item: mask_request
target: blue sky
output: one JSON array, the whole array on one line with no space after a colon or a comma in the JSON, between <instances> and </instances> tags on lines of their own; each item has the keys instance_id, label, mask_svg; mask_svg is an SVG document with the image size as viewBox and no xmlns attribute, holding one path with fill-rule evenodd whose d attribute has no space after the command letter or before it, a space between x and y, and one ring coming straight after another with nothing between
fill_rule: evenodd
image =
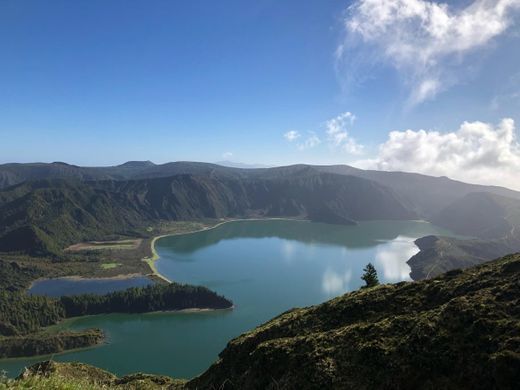
<instances>
[{"instance_id":1,"label":"blue sky","mask_svg":"<svg viewBox=\"0 0 520 390\"><path fill-rule=\"evenodd\" d=\"M346 1L319 0L297 1L258 0L253 2L235 1L4 1L0 5L0 162L61 161L82 165L109 165L131 160L151 160L157 163L179 160L217 161L226 160L274 165L296 163L353 163L370 168L415 170L458 177L463 168L452 169L449 160L440 171L386 155L394 146L388 133L425 130L428 144L434 132L453 135L473 144L459 129L464 122L486 125L476 142L496 133L516 136L520 112L520 59L519 0L457 1L445 7L419 0L378 1L378 7L388 15L384 31L367 30L383 14L374 12L374 0ZM518 142L508 142L508 169L515 172ZM489 150L470 164L497 164L505 158L499 155L487 162ZM465 16L476 22L473 30L461 31L457 23ZM490 170L462 179L484 182L495 175ZM483 10L487 21L477 20L476 8ZM416 92L424 86L434 85L418 98ZM405 136L408 147L399 153L407 153L415 147ZM489 31L477 24L485 22L495 23ZM437 5L446 18L435 19ZM410 59L404 48L418 50ZM512 118L513 122L501 127L503 118ZM334 117L352 113L336 123ZM405 9L408 19L398 19ZM399 31L404 41L394 41ZM422 32L425 20L431 29ZM464 147L451 153L464 153ZM283 136L292 130L294 137Z\"/></svg>"}]
</instances>

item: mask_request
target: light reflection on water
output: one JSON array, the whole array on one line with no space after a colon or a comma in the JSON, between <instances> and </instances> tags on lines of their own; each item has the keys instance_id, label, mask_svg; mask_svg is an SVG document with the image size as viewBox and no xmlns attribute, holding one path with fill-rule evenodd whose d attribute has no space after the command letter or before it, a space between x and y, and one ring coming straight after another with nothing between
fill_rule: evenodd
<instances>
[{"instance_id":1,"label":"light reflection on water","mask_svg":"<svg viewBox=\"0 0 520 390\"><path fill-rule=\"evenodd\" d=\"M98 348L54 356L57 361L80 361L95 365L120 375L140 371L168 375L179 378L189 378L201 373L216 359L229 340L291 308L316 304L348 291L355 290L365 283L361 279L364 266L370 261L376 266L382 284L408 279L409 269L405 261L417 251L412 239L423 236L442 232L432 225L415 221L381 221L365 222L355 226L344 226L292 221L249 221L226 224L216 229L183 236L168 237L158 240L156 248L160 257L157 266L158 270L170 279L177 282L204 285L233 300L235 307L233 311L190 314L113 315L78 318L69 324L72 329L99 327L109 334L110 343ZM16 375L23 366L42 359L41 358L0 361L0 369L8 369L11 376Z\"/></svg>"},{"instance_id":2,"label":"light reflection on water","mask_svg":"<svg viewBox=\"0 0 520 390\"><path fill-rule=\"evenodd\" d=\"M389 282L396 282L406 280L410 280L409 274L410 272L410 268L406 261L419 252L419 248L414 244L415 238L399 235L398 237L377 247L375 257L375 267L382 274L383 278Z\"/></svg>"},{"instance_id":3,"label":"light reflection on water","mask_svg":"<svg viewBox=\"0 0 520 390\"><path fill-rule=\"evenodd\" d=\"M332 270L329 266L325 271L323 275L322 282L322 288L324 293L330 296L334 296L339 295L346 292L350 290L349 284L350 284L352 277L352 271L350 268L346 268L342 273Z\"/></svg>"},{"instance_id":4,"label":"light reflection on water","mask_svg":"<svg viewBox=\"0 0 520 390\"><path fill-rule=\"evenodd\" d=\"M389 283L401 281L410 280L410 268L406 261L420 251L414 243L416 238L400 235L393 239L385 242L381 240L379 245L376 246L373 260L371 261L375 267L382 282ZM357 268L358 265L347 260L345 263L341 264L335 268L328 266L323 273L322 280L322 289L325 294L329 296L336 296L354 289L358 287L359 281L353 281L353 268ZM341 253L347 257L347 248L342 248Z\"/></svg>"}]
</instances>

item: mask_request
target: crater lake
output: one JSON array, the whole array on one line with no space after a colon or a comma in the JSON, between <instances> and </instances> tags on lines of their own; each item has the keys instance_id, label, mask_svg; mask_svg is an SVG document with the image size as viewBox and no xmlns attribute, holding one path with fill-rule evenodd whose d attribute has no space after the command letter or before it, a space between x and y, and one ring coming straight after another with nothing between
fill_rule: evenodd
<instances>
[{"instance_id":1,"label":"crater lake","mask_svg":"<svg viewBox=\"0 0 520 390\"><path fill-rule=\"evenodd\" d=\"M233 310L186 313L115 314L92 316L68 320L57 326L62 328L77 329L96 327L103 329L107 336L107 344L97 347L53 356L56 361L79 361L100 367L119 375L140 371L155 374L163 374L179 378L190 378L201 373L217 359L219 353L231 339L291 308L317 304L339 295L359 288L364 283L360 278L367 263L372 262L377 269L381 283L391 283L408 280L410 269L405 262L419 250L413 242L417 238L430 234L450 234L446 231L423 221L380 221L362 222L354 226L335 225L291 220L262 220L258 221L234 221L200 232L164 237L158 240L155 247L160 257L156 264L158 271L169 279L178 282L205 286L232 300L235 306ZM46 358L41 357L0 360L0 370L6 370L9 376L16 376L23 367Z\"/></svg>"}]
</instances>

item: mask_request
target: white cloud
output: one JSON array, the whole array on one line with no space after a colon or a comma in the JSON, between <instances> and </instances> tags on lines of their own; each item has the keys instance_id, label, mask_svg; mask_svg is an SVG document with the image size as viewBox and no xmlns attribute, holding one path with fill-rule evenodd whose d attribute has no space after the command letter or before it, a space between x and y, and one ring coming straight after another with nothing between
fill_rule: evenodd
<instances>
[{"instance_id":1,"label":"white cloud","mask_svg":"<svg viewBox=\"0 0 520 390\"><path fill-rule=\"evenodd\" d=\"M505 118L497 125L480 122L464 122L457 131L442 133L437 131L419 130L394 131L390 132L388 140L380 146L378 155L375 159L360 161L353 164L361 168L367 168L398 171L410 171L437 176L445 176L463 181L492 185L499 185L520 190L520 147L515 132L515 125L513 119Z\"/></svg>"},{"instance_id":2,"label":"white cloud","mask_svg":"<svg viewBox=\"0 0 520 390\"><path fill-rule=\"evenodd\" d=\"M302 142L297 145L298 149L301 151L313 148L321 143L321 139L313 132L309 132L309 134L307 138Z\"/></svg>"},{"instance_id":3,"label":"white cloud","mask_svg":"<svg viewBox=\"0 0 520 390\"><path fill-rule=\"evenodd\" d=\"M520 8L520 0L476 0L464 7L457 8L449 4L420 0L357 0L347 10L345 21L346 40L336 49L337 60L350 66L349 73L353 73L355 67L366 69L366 61L388 63L402 73L411 88L409 104L416 104L431 98L457 81L456 68L463 64L463 60L466 55L489 44L493 39L502 34L513 24L513 12Z\"/></svg>"},{"instance_id":4,"label":"white cloud","mask_svg":"<svg viewBox=\"0 0 520 390\"><path fill-rule=\"evenodd\" d=\"M357 143L356 140L349 135L347 128L353 124L356 118L355 115L350 112L344 112L336 117L327 121L326 124L326 133L330 144L334 147L338 147L351 154L362 154L363 150L363 146Z\"/></svg>"},{"instance_id":5,"label":"white cloud","mask_svg":"<svg viewBox=\"0 0 520 390\"><path fill-rule=\"evenodd\" d=\"M233 155L233 153L228 151L228 152L223 153L222 156L225 159L231 158Z\"/></svg>"},{"instance_id":6,"label":"white cloud","mask_svg":"<svg viewBox=\"0 0 520 390\"><path fill-rule=\"evenodd\" d=\"M284 138L285 138L290 142L291 142L297 139L301 136L299 132L294 130L290 130L284 134Z\"/></svg>"}]
</instances>

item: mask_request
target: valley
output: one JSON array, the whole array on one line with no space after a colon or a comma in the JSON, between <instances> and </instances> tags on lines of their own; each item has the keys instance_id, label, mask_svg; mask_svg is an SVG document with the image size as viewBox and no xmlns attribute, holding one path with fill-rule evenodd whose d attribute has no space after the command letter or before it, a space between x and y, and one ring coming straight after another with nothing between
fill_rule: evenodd
<instances>
[{"instance_id":1,"label":"valley","mask_svg":"<svg viewBox=\"0 0 520 390\"><path fill-rule=\"evenodd\" d=\"M291 218L346 225L369 220L407 220L422 219L448 229L460 237L456 244L443 246L442 254L433 248L420 254L421 261L412 260L413 278L420 278L432 273L423 270L433 263L440 273L453 267L463 267L520 250L520 193L500 187L467 184L441 177L437 178L413 173L366 171L346 166L323 166L297 165L284 167L253 169L230 168L207 163L179 162L156 165L149 162L129 162L115 167L85 168L62 163L42 164L0 164L0 177L4 177L0 194L0 258L38 267L45 274L52 276L114 276L118 274L148 273L144 258L154 273L151 246L154 237L203 229L226 220L260 218ZM107 246L107 242L132 242L134 246ZM98 241L105 241L104 249L99 251ZM119 264L113 267L103 267L102 264ZM80 247L91 250L69 250ZM478 250L479 256L471 255Z\"/></svg>"},{"instance_id":2,"label":"valley","mask_svg":"<svg viewBox=\"0 0 520 390\"><path fill-rule=\"evenodd\" d=\"M0 390L518 390L520 379L520 0L401 0L285 1L5 0L0 2L0 343Z\"/></svg>"},{"instance_id":3,"label":"valley","mask_svg":"<svg viewBox=\"0 0 520 390\"><path fill-rule=\"evenodd\" d=\"M233 310L194 313L112 314L66 320L63 330L77 331L88 329L102 329L110 342L95 348L53 356L56 361L81 361L106 369L119 375L125 375L138 370L181 378L190 378L199 374L211 365L228 341L293 307L317 304L344 293L358 289L362 284L361 276L363 267L370 261L374 262L382 283L394 283L409 279L410 270L405 260L419 250L414 243L415 238L428 234L446 232L425 222L400 221L380 221L362 222L355 225L335 225L304 221L273 219L274 220L235 221L222 224L215 228L188 234L163 237L156 242L157 270L168 279L181 284L204 286L234 302ZM34 358L0 362L0 369L5 369L13 376L25 366L42 360L43 356ZM83 285L72 283L59 291L64 295L70 295L81 289ZM164 357L159 361L153 357L158 355ZM135 356L130 361L124 356Z\"/></svg>"},{"instance_id":4,"label":"valley","mask_svg":"<svg viewBox=\"0 0 520 390\"><path fill-rule=\"evenodd\" d=\"M256 169L227 168L209 164L180 162L161 165L133 162L129 170L127 165L99 169L50 164L42 171L42 166L9 167L10 177L16 170L19 183L0 189L0 265L2 283L8 294L23 295L35 280L31 293L51 296L50 301L79 292L110 295L129 287L139 290L180 286L191 291L199 285L235 304L233 311L218 313L180 313L173 315L128 314L128 308L120 312L103 300L93 317L67 319L57 333L45 333L45 328L68 317L61 314L55 319L22 332L14 338L11 334L3 356L19 356L75 350L55 358L60 361L79 360L103 367L119 375L131 373L139 368L179 378L191 378L204 371L217 357L228 341L293 307L318 304L359 287L361 268L373 260L384 283L433 278L451 269L471 267L506 254L520 251L520 194L503 188L470 185L445 179L412 174L355 170L347 166L296 166ZM181 340L172 339L170 344L145 338L142 345L134 340L141 338L143 323L151 334L161 334L164 341L172 327L185 336ZM0 363L12 376L25 366L42 358L41 357ZM138 354L143 357L130 365L114 365L122 356ZM158 350L169 357L164 367L152 358ZM223 329L215 338L201 337L208 330ZM178 353L179 348L193 350L191 359ZM126 325L139 331L123 337ZM175 249L170 253L161 248L170 241ZM173 304L176 311L187 307L176 299ZM194 302L189 308L207 307ZM97 348L82 350L75 349L93 345ZM266 262L255 265L255 257ZM317 258L324 259L316 270ZM202 261L200 268L189 268ZM156 311L156 306L142 311ZM280 280L273 275L286 275Z\"/></svg>"}]
</instances>

